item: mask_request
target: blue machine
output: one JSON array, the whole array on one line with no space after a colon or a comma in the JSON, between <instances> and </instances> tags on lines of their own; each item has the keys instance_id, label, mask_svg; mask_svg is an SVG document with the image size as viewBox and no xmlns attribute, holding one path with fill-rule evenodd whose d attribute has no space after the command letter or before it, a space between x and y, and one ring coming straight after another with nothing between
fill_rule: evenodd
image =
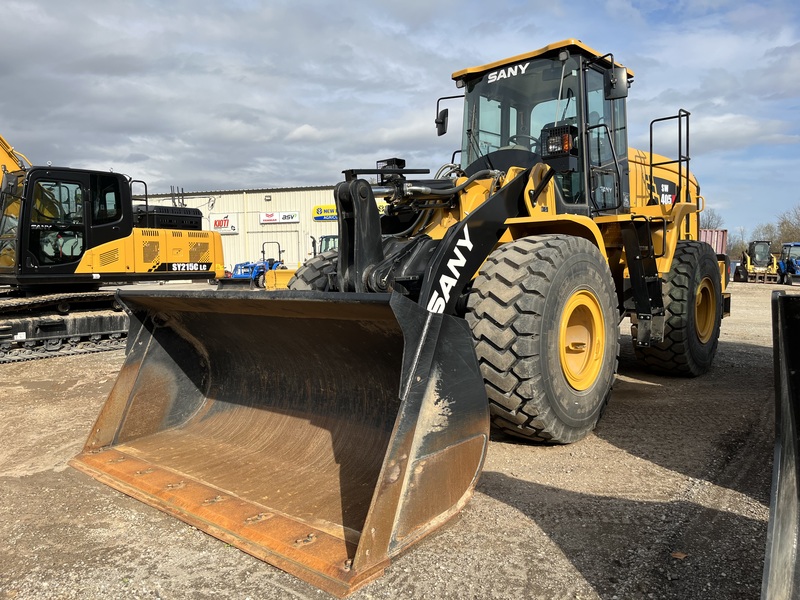
<instances>
[{"instance_id":1,"label":"blue machine","mask_svg":"<svg viewBox=\"0 0 800 600\"><path fill-rule=\"evenodd\" d=\"M780 258L778 262L778 284L792 285L793 281L793 277L800 277L800 243L794 242L789 243L783 243Z\"/></svg>"},{"instance_id":2,"label":"blue machine","mask_svg":"<svg viewBox=\"0 0 800 600\"><path fill-rule=\"evenodd\" d=\"M223 287L247 285L252 289L265 287L265 282L266 272L272 270L286 269L287 268L281 259L270 258L266 258L265 247L267 243L273 243L278 245L278 256L280 257L284 252L281 248L279 242L264 242L262 245L262 259L254 262L245 262L236 264L233 269L230 276L218 280L218 286Z\"/></svg>"},{"instance_id":3,"label":"blue machine","mask_svg":"<svg viewBox=\"0 0 800 600\"><path fill-rule=\"evenodd\" d=\"M230 278L224 278L231 281L225 283L237 284L242 283L250 283L251 287L264 288L265 271L270 270L275 270L285 268L282 262L272 258L254 262L237 263L234 267Z\"/></svg>"}]
</instances>

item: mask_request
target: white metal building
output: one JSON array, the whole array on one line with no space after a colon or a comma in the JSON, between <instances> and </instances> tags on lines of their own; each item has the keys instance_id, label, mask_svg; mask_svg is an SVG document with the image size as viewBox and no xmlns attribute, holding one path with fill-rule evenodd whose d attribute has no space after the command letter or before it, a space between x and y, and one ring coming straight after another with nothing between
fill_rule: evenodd
<instances>
[{"instance_id":1,"label":"white metal building","mask_svg":"<svg viewBox=\"0 0 800 600\"><path fill-rule=\"evenodd\" d=\"M312 255L312 237L319 240L320 236L337 234L338 226L333 194L333 186L201 192L183 192L172 194L152 194L147 197L151 205L176 205L202 209L204 220L203 228L219 232L222 237L225 266L229 270L237 263L259 260L263 257L279 259L278 250L288 268L296 268Z\"/></svg>"}]
</instances>

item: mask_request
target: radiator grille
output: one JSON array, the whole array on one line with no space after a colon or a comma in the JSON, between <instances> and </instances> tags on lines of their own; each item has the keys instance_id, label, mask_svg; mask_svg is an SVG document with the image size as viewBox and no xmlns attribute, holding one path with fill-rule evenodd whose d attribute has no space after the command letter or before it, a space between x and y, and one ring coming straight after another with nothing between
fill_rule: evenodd
<instances>
[{"instance_id":1,"label":"radiator grille","mask_svg":"<svg viewBox=\"0 0 800 600\"><path fill-rule=\"evenodd\" d=\"M119 249L114 249L109 251L103 252L100 256L99 261L101 267L110 265L118 261L120 253L119 254Z\"/></svg>"}]
</instances>

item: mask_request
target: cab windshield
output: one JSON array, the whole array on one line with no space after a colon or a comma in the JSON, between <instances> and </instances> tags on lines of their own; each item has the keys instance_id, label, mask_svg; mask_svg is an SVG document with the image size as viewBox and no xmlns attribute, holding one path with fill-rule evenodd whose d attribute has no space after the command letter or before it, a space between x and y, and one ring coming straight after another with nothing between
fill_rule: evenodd
<instances>
[{"instance_id":1,"label":"cab windshield","mask_svg":"<svg viewBox=\"0 0 800 600\"><path fill-rule=\"evenodd\" d=\"M466 82L466 93L462 149L462 164L466 167L482 156L499 149L512 148L527 150L540 154L540 142L542 130L556 125L577 124L577 98L579 91L577 60L571 57L565 63L555 59L532 59L501 67Z\"/></svg>"},{"instance_id":2,"label":"cab windshield","mask_svg":"<svg viewBox=\"0 0 800 600\"><path fill-rule=\"evenodd\" d=\"M790 258L796 260L800 260L800 246L785 246L785 252L786 258Z\"/></svg>"}]
</instances>

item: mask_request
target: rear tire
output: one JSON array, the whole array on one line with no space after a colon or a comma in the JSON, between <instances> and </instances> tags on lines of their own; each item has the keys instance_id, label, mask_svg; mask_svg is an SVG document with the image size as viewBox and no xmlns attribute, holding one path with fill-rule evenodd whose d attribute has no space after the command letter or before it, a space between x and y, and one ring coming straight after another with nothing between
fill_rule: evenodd
<instances>
[{"instance_id":1,"label":"rear tire","mask_svg":"<svg viewBox=\"0 0 800 600\"><path fill-rule=\"evenodd\" d=\"M682 240L678 242L670 271L665 278L663 292L666 315L664 340L645 348L633 347L638 359L651 370L693 377L701 375L709 370L717 349L722 315L722 299L719 269L716 254L711 246L703 242Z\"/></svg>"},{"instance_id":2,"label":"rear tire","mask_svg":"<svg viewBox=\"0 0 800 600\"><path fill-rule=\"evenodd\" d=\"M333 250L318 254L307 261L296 272L289 281L287 285L288 289L293 290L305 290L330 291L328 275L336 272L338 259L338 251Z\"/></svg>"},{"instance_id":3,"label":"rear tire","mask_svg":"<svg viewBox=\"0 0 800 600\"><path fill-rule=\"evenodd\" d=\"M534 236L504 244L490 255L475 281L467 303L466 319L472 330L482 374L485 382L493 425L512 435L534 441L572 443L586 436L596 425L608 400L616 371L619 349L619 321L614 283L607 263L596 246L582 238L563 236Z\"/></svg>"}]
</instances>

